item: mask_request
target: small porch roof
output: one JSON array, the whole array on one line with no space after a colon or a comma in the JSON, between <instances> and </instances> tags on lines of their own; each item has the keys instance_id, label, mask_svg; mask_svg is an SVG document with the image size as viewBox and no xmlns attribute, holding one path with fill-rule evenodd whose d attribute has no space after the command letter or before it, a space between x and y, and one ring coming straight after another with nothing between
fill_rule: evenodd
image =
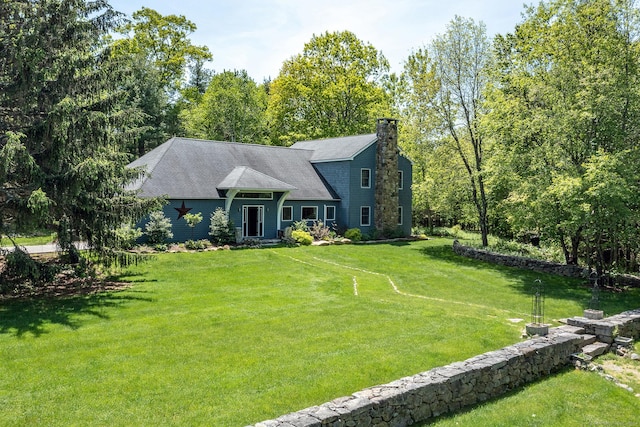
<instances>
[{"instance_id":1,"label":"small porch roof","mask_svg":"<svg viewBox=\"0 0 640 427\"><path fill-rule=\"evenodd\" d=\"M244 190L253 191L290 191L298 189L287 183L253 169L247 166L236 166L219 184L217 187L220 190L236 190L240 191Z\"/></svg>"}]
</instances>

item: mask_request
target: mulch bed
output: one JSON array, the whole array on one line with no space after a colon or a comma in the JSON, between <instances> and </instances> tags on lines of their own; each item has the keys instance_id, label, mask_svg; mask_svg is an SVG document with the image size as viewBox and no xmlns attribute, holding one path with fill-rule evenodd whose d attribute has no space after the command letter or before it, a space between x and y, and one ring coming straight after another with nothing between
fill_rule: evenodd
<instances>
[{"instance_id":1,"label":"mulch bed","mask_svg":"<svg viewBox=\"0 0 640 427\"><path fill-rule=\"evenodd\" d=\"M76 277L70 272L64 272L56 275L54 282L34 285L30 284L26 286L22 284L15 282L10 278L4 277L0 277L0 279L8 283L1 283L2 287L8 290L0 294L0 301L21 300L29 300L47 298L63 298L95 294L103 292L111 292L124 290L132 286L131 283L110 281L92 278L82 278ZM4 269L4 259L0 256L0 274ZM58 260L52 259L50 262L55 262Z\"/></svg>"}]
</instances>

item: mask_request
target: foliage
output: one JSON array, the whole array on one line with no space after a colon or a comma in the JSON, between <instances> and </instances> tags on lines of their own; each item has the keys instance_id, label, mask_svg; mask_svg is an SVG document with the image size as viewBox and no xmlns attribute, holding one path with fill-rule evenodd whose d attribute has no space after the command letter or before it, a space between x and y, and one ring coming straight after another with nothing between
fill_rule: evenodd
<instances>
[{"instance_id":1,"label":"foliage","mask_svg":"<svg viewBox=\"0 0 640 427\"><path fill-rule=\"evenodd\" d=\"M203 220L202 214L203 213L199 212L194 214L192 213L188 213L184 215L184 219L187 224L191 229L191 237L193 241L193 235L195 227Z\"/></svg>"},{"instance_id":2,"label":"foliage","mask_svg":"<svg viewBox=\"0 0 640 427\"><path fill-rule=\"evenodd\" d=\"M133 248L136 244L138 239L144 234L140 228L136 228L128 224L126 224L116 229L116 235L120 241L120 246L124 249L129 249Z\"/></svg>"},{"instance_id":3,"label":"foliage","mask_svg":"<svg viewBox=\"0 0 640 427\"><path fill-rule=\"evenodd\" d=\"M173 238L173 232L171 231L172 225L170 219L166 217L162 211L154 211L149 216L149 220L145 226L145 233L148 237L149 243L153 245L160 244L164 244L169 239Z\"/></svg>"},{"instance_id":4,"label":"foliage","mask_svg":"<svg viewBox=\"0 0 640 427\"><path fill-rule=\"evenodd\" d=\"M207 248L209 242L206 240L195 240L197 241L191 240L187 240L185 243L185 248L191 250L203 250Z\"/></svg>"},{"instance_id":5,"label":"foliage","mask_svg":"<svg viewBox=\"0 0 640 427\"><path fill-rule=\"evenodd\" d=\"M376 118L389 116L390 102L381 84L389 69L388 60L371 45L363 43L350 31L316 34L304 47L303 52L285 61L278 76L270 85L268 113L271 131L271 143L275 145L287 145L300 140L370 133Z\"/></svg>"},{"instance_id":6,"label":"foliage","mask_svg":"<svg viewBox=\"0 0 640 427\"><path fill-rule=\"evenodd\" d=\"M489 114L485 124L496 137L497 148L490 169L491 187L500 189L497 209L505 223L502 228L516 235L531 232L538 233L544 241L553 242L563 249L566 263L578 263L580 257L600 273L611 268L636 271L640 243L637 231L639 202L637 181L639 152L636 142L640 131L640 92L638 88L640 53L637 48L639 18L637 9L631 1L610 2L606 1L581 2L572 0L554 0L526 8L523 21L514 33L496 38L495 49L497 59L494 74L496 83L488 93Z\"/></svg>"},{"instance_id":7,"label":"foliage","mask_svg":"<svg viewBox=\"0 0 640 427\"><path fill-rule=\"evenodd\" d=\"M301 230L296 229L292 231L291 237L299 244L307 246L312 244L313 240L313 238L309 232Z\"/></svg>"},{"instance_id":8,"label":"foliage","mask_svg":"<svg viewBox=\"0 0 640 427\"><path fill-rule=\"evenodd\" d=\"M22 248L18 247L14 247L14 250L5 254L6 266L0 277L2 283L10 283L10 279L16 277L26 281L32 284L36 283L40 283L44 276L46 277L45 270L46 266L43 265L30 257L28 253ZM5 292L9 290L3 286L0 291Z\"/></svg>"},{"instance_id":9,"label":"foliage","mask_svg":"<svg viewBox=\"0 0 640 427\"><path fill-rule=\"evenodd\" d=\"M309 228L308 232L312 236L314 240L328 240L331 234L331 230L320 220L316 220Z\"/></svg>"},{"instance_id":10,"label":"foliage","mask_svg":"<svg viewBox=\"0 0 640 427\"><path fill-rule=\"evenodd\" d=\"M356 242L361 241L363 237L362 234L361 230L358 228L352 228L347 230L344 234L344 237L351 240L352 241Z\"/></svg>"},{"instance_id":11,"label":"foliage","mask_svg":"<svg viewBox=\"0 0 640 427\"><path fill-rule=\"evenodd\" d=\"M144 7L133 13L132 20L125 23L117 28L118 32L125 37L114 40L113 47L115 54L121 56L133 56L142 55L158 71L161 84L170 95L180 89L188 66L202 60L209 60L213 57L206 46L194 46L187 37L196 30L196 25L181 15L170 15L164 16L152 9Z\"/></svg>"},{"instance_id":12,"label":"foliage","mask_svg":"<svg viewBox=\"0 0 640 427\"><path fill-rule=\"evenodd\" d=\"M92 262L108 264L119 260L119 241L114 231L123 223L134 222L160 205L157 199L141 199L133 192L126 190L126 185L141 175L141 171L125 168L130 159L120 148L137 133L141 117L140 111L127 102L127 94L123 89L131 71L111 57L102 39L119 23L120 17L104 0L89 2L77 0L45 0L37 2L0 2L0 8L3 24L0 28L0 178L0 234L14 234L37 227L53 229L57 227L59 243L72 261L80 260L71 242L79 239L87 241L93 253Z\"/></svg>"},{"instance_id":13,"label":"foliage","mask_svg":"<svg viewBox=\"0 0 640 427\"><path fill-rule=\"evenodd\" d=\"M406 107L410 120L408 127L413 128L412 135L418 135L418 140L403 143L409 148L410 156L423 160L418 163L418 173L423 173L423 180L428 186L418 187L418 195L424 193L433 195L438 193L430 189L426 177L429 160L440 155L445 150L455 154L461 162L457 170L456 179L466 176L466 191L475 209L478 224L481 230L484 245L488 245L488 202L485 187L486 139L480 124L484 111L484 92L489 80L488 71L492 62L492 55L484 24L456 16L449 24L445 33L436 37L429 46L414 52L406 62L403 75ZM427 205L416 212L424 211L426 216L431 216L432 206ZM438 167L437 172L451 173L447 165L444 171ZM431 186L440 179L434 176ZM425 142L424 146L416 145Z\"/></svg>"},{"instance_id":14,"label":"foliage","mask_svg":"<svg viewBox=\"0 0 640 427\"><path fill-rule=\"evenodd\" d=\"M305 220L300 220L298 221L294 221L292 224L291 228L294 230L309 231L309 227L307 221Z\"/></svg>"},{"instance_id":15,"label":"foliage","mask_svg":"<svg viewBox=\"0 0 640 427\"><path fill-rule=\"evenodd\" d=\"M227 71L213 76L201 100L181 112L181 117L188 136L198 138L222 141L258 143L267 143L267 128L266 117L267 95L263 87L258 86L248 75L246 71Z\"/></svg>"},{"instance_id":16,"label":"foliage","mask_svg":"<svg viewBox=\"0 0 640 427\"><path fill-rule=\"evenodd\" d=\"M211 215L210 220L210 230L209 234L214 244L221 245L235 243L235 229L232 221L230 220L227 212L221 208L217 208Z\"/></svg>"}]
</instances>

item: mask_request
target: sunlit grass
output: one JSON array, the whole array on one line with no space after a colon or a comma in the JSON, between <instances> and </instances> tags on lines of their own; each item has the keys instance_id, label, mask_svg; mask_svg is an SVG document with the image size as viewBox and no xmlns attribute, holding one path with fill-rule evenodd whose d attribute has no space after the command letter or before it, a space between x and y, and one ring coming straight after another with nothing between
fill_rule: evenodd
<instances>
[{"instance_id":1,"label":"sunlit grass","mask_svg":"<svg viewBox=\"0 0 640 427\"><path fill-rule=\"evenodd\" d=\"M55 241L57 237L57 233L48 233L44 232L42 233L38 233L34 235L28 236L18 236L12 237L15 243L22 246L39 245L43 245L51 243ZM0 241L0 246L11 246L12 244L11 240L6 236L1 236Z\"/></svg>"},{"instance_id":2,"label":"sunlit grass","mask_svg":"<svg viewBox=\"0 0 640 427\"><path fill-rule=\"evenodd\" d=\"M463 413L439 420L428 425L436 427L463 426L481 426L485 427L510 426L555 426L572 427L595 426L619 426L630 427L638 425L638 411L640 407L640 400L632 394L593 372L575 371L568 371L530 385L502 398L490 402Z\"/></svg>"},{"instance_id":3,"label":"sunlit grass","mask_svg":"<svg viewBox=\"0 0 640 427\"><path fill-rule=\"evenodd\" d=\"M531 285L539 277L547 286L546 312L550 320L580 314L590 298L590 290L576 281L489 265L453 255L450 238L408 243L225 251L158 255L155 261L130 269L117 279L132 282L127 291L66 299L0 303L0 403L3 409L0 425L196 425L241 426L321 403L376 384L380 384L517 342L531 307ZM639 291L601 296L602 307L608 314L640 306Z\"/></svg>"}]
</instances>

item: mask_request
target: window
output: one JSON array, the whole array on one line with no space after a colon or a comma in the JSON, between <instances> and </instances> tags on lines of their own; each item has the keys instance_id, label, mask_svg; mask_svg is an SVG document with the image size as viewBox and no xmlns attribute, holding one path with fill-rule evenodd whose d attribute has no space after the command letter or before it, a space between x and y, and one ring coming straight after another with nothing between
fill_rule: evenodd
<instances>
[{"instance_id":1,"label":"window","mask_svg":"<svg viewBox=\"0 0 640 427\"><path fill-rule=\"evenodd\" d=\"M292 221L293 219L293 210L292 206L283 206L282 209L282 221Z\"/></svg>"},{"instance_id":2,"label":"window","mask_svg":"<svg viewBox=\"0 0 640 427\"><path fill-rule=\"evenodd\" d=\"M336 213L335 206L325 206L325 222L328 221L334 221L336 218Z\"/></svg>"},{"instance_id":3,"label":"window","mask_svg":"<svg viewBox=\"0 0 640 427\"><path fill-rule=\"evenodd\" d=\"M403 208L404 207L400 206L398 208L398 225L403 225Z\"/></svg>"},{"instance_id":4,"label":"window","mask_svg":"<svg viewBox=\"0 0 640 427\"><path fill-rule=\"evenodd\" d=\"M361 206L361 218L360 225L363 226L369 226L370 224L370 207L368 206Z\"/></svg>"},{"instance_id":5,"label":"window","mask_svg":"<svg viewBox=\"0 0 640 427\"><path fill-rule=\"evenodd\" d=\"M361 188L371 188L370 177L371 173L371 169L361 169Z\"/></svg>"},{"instance_id":6,"label":"window","mask_svg":"<svg viewBox=\"0 0 640 427\"><path fill-rule=\"evenodd\" d=\"M318 218L318 208L315 206L303 206L301 210L301 219L309 221L310 220L317 220Z\"/></svg>"},{"instance_id":7,"label":"window","mask_svg":"<svg viewBox=\"0 0 640 427\"><path fill-rule=\"evenodd\" d=\"M403 189L403 171L401 170L399 170L398 173L399 184L398 189L401 190Z\"/></svg>"},{"instance_id":8,"label":"window","mask_svg":"<svg viewBox=\"0 0 640 427\"><path fill-rule=\"evenodd\" d=\"M240 192L236 194L235 198L242 199L265 199L269 200L273 198L273 193L269 192L265 193L255 192Z\"/></svg>"}]
</instances>

